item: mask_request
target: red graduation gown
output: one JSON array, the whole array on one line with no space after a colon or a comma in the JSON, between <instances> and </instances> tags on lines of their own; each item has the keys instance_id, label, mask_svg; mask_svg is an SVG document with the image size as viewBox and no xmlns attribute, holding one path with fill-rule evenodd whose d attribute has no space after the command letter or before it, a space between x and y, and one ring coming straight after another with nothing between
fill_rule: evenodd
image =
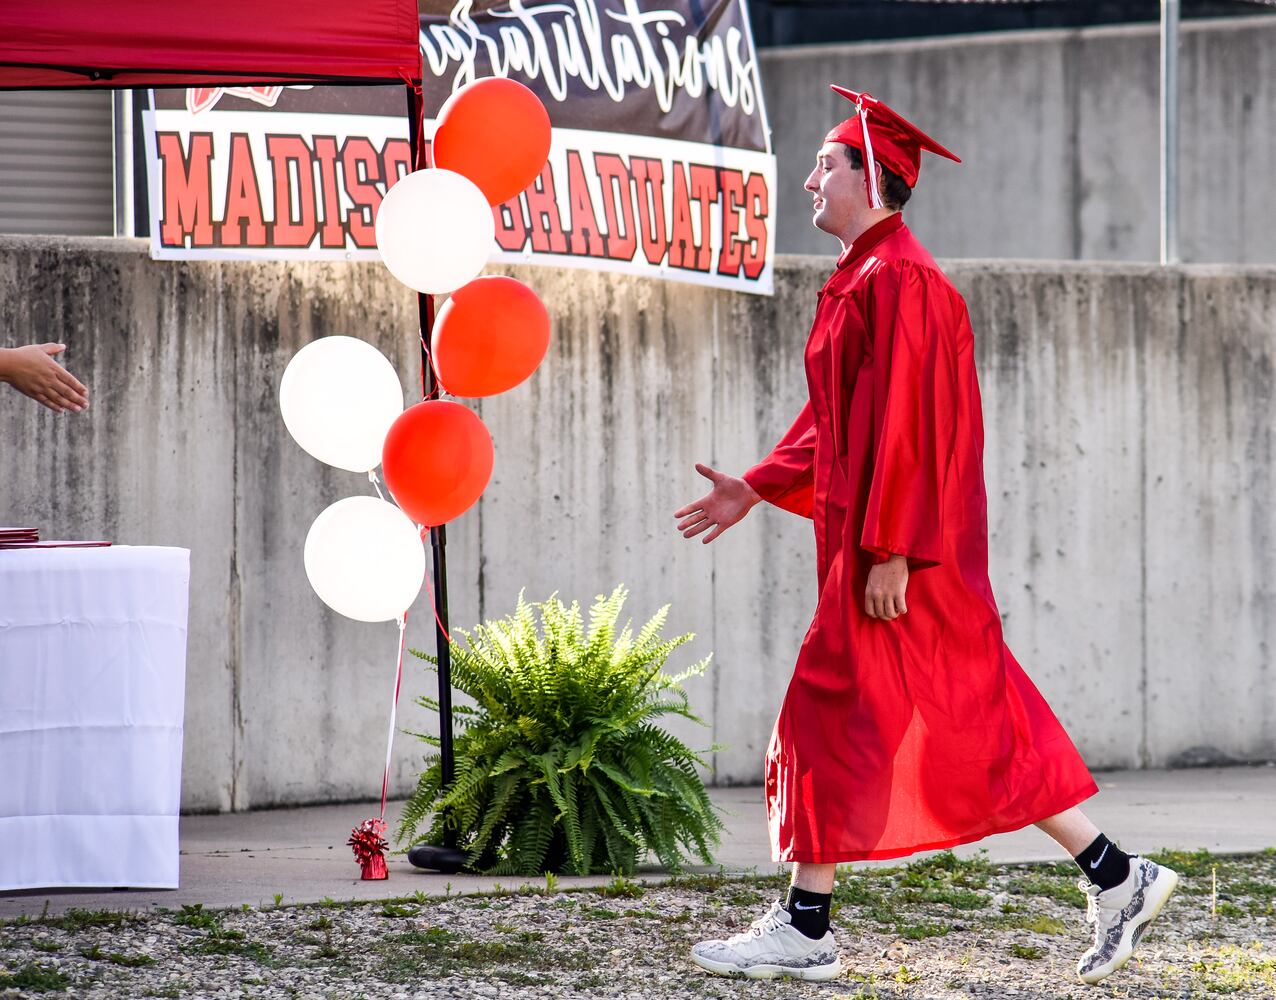
<instances>
[{"instance_id":1,"label":"red graduation gown","mask_svg":"<svg viewBox=\"0 0 1276 1000\"><path fill-rule=\"evenodd\" d=\"M810 399L778 446L744 477L766 501L815 521L819 599L773 733L766 760L766 793L774 860L822 863L893 857L969 842L1059 813L1096 793L1097 787L1065 730L1003 642L1001 620L988 579L986 495L982 468L983 426L969 318L961 297L896 213L855 240L823 288L804 354ZM891 622L868 618L863 606L868 571L893 553L909 558L908 613Z\"/></svg>"}]
</instances>

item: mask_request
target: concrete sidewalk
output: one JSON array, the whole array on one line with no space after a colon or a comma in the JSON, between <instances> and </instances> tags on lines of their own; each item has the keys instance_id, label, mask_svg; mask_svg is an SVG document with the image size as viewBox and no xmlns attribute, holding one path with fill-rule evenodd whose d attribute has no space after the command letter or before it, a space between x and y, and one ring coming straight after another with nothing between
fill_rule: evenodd
<instances>
[{"instance_id":1,"label":"concrete sidewalk","mask_svg":"<svg viewBox=\"0 0 1276 1000\"><path fill-rule=\"evenodd\" d=\"M42 890L0 893L0 918L40 914L47 904L50 914L73 907L141 910L201 903L210 908L272 905L278 897L284 904L404 896L419 892L434 895L543 884L543 880L437 875L412 868L402 856L391 859L388 881L363 882L345 841L352 827L376 811L376 804L357 804L184 817L181 826L181 888L177 890ZM1083 806L1089 816L1128 851L1148 851L1164 848L1240 853L1276 846L1276 765L1199 770L1102 772L1096 775L1101 791ZM773 872L761 788L712 789L712 798L725 812L726 829L717 861L729 871ZM1054 842L1033 827L956 849L964 857L986 849L991 860L1003 863L1067 859ZM563 878L561 885L604 885L610 878ZM392 803L387 815L392 834L402 803ZM641 872L642 878L662 878L655 869Z\"/></svg>"}]
</instances>

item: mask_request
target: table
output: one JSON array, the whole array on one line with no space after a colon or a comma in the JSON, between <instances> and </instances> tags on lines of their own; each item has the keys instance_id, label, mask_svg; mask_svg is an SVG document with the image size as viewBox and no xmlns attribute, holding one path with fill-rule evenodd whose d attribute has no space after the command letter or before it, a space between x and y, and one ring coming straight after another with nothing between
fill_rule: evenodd
<instances>
[{"instance_id":1,"label":"table","mask_svg":"<svg viewBox=\"0 0 1276 1000\"><path fill-rule=\"evenodd\" d=\"M178 837L190 552L181 548L114 546L107 548L0 551L0 890L72 886L176 888L178 884Z\"/></svg>"}]
</instances>

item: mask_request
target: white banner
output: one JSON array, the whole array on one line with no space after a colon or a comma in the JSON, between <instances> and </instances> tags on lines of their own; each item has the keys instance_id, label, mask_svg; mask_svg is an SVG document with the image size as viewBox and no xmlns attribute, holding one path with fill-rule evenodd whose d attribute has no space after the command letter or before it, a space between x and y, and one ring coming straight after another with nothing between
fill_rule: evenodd
<instances>
[{"instance_id":1,"label":"white banner","mask_svg":"<svg viewBox=\"0 0 1276 1000\"><path fill-rule=\"evenodd\" d=\"M620 271L764 294L772 293L775 162L770 150L755 59L742 0L703 0L693 6L688 0L638 5L632 0L506 0L477 13L463 0L447 16L423 14L421 35L427 75L427 115L434 114L448 94L477 76L508 75L533 87L545 102L554 126L550 159L538 180L515 198L494 208L498 243L491 260ZM162 258L377 260L373 220L387 188L410 170L406 96L403 88L247 87L153 91L142 115L152 256ZM432 138L435 122L426 118L423 135Z\"/></svg>"}]
</instances>

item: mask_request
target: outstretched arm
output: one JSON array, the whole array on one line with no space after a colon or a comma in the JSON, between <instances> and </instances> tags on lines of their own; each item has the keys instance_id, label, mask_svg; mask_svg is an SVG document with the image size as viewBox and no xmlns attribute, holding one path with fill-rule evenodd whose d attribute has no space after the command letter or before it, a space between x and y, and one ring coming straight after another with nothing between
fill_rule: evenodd
<instances>
[{"instance_id":1,"label":"outstretched arm","mask_svg":"<svg viewBox=\"0 0 1276 1000\"><path fill-rule=\"evenodd\" d=\"M59 413L69 410L79 412L88 407L88 389L54 360L54 356L65 350L64 344L47 343L0 350L0 382L7 382L20 392Z\"/></svg>"},{"instance_id":2,"label":"outstretched arm","mask_svg":"<svg viewBox=\"0 0 1276 1000\"><path fill-rule=\"evenodd\" d=\"M729 527L741 520L755 505L763 500L802 516L811 517L813 506L815 424L812 406L808 401L789 430L766 458L738 478L700 464L695 469L714 484L711 492L675 512L675 517L681 518L678 528L688 539L712 528L702 542L711 542Z\"/></svg>"},{"instance_id":3,"label":"outstretched arm","mask_svg":"<svg viewBox=\"0 0 1276 1000\"><path fill-rule=\"evenodd\" d=\"M813 407L808 400L790 428L766 458L744 473L743 477L762 500L801 516L812 517L814 498L814 461L816 429Z\"/></svg>"}]
</instances>

